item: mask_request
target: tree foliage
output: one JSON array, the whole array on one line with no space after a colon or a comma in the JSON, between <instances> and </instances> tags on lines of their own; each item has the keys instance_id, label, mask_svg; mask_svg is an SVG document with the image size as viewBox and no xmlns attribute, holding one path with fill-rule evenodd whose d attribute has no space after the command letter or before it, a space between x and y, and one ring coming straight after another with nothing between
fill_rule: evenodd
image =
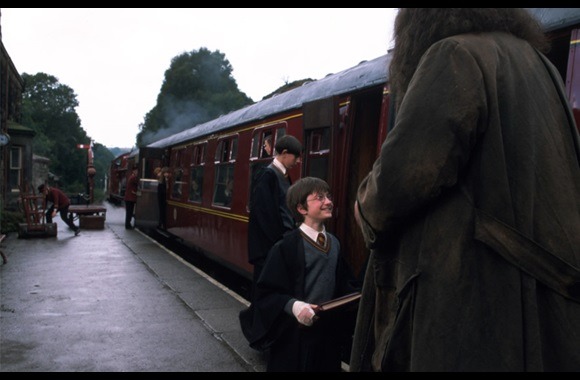
<instances>
[{"instance_id":1,"label":"tree foliage","mask_svg":"<svg viewBox=\"0 0 580 380\"><path fill-rule=\"evenodd\" d=\"M290 83L286 83L271 93L263 97L262 100L264 100L288 91L301 86L305 84L306 83L313 82L314 80L310 78L305 78L307 79L297 80Z\"/></svg>"},{"instance_id":2,"label":"tree foliage","mask_svg":"<svg viewBox=\"0 0 580 380\"><path fill-rule=\"evenodd\" d=\"M233 70L229 62L219 50L212 52L205 47L174 57L165 73L164 80L156 104L145 116L135 141L139 147L213 119L253 103L252 99L239 90L236 82L232 75ZM24 81L22 123L37 132L32 145L34 153L50 159L49 170L60 177L64 190L70 193L87 191L87 150L77 148L77 144L89 144L91 139L81 126L81 121L75 109L79 105L77 97L72 88L59 82L56 77L43 73L32 75L24 73L22 77ZM95 141L93 148L96 173L95 180L95 188L104 188L109 166L115 155L106 147ZM288 90L281 88L270 95Z\"/></svg>"},{"instance_id":3,"label":"tree foliage","mask_svg":"<svg viewBox=\"0 0 580 380\"><path fill-rule=\"evenodd\" d=\"M253 103L252 99L239 90L236 82L232 75L232 68L229 62L219 50L212 52L205 48L201 48L197 51L193 51L174 57L168 70L166 70L164 80L155 106L145 116L137 137L137 146L141 147L165 137L192 127Z\"/></svg>"},{"instance_id":4,"label":"tree foliage","mask_svg":"<svg viewBox=\"0 0 580 380\"><path fill-rule=\"evenodd\" d=\"M88 155L86 150L77 148L77 144L89 144L91 140L82 127L80 119L75 109L79 104L73 89L66 85L60 83L56 77L43 73L32 75L25 73L21 75L24 82L22 117L22 124L35 130L36 135L33 141L33 153L50 159L49 170L60 178L65 191L72 192L86 192ZM96 144L94 150L94 165L97 170L97 174L95 178L95 187L100 183L104 184L104 178L109 164L114 157L107 149L102 149L100 144Z\"/></svg>"}]
</instances>

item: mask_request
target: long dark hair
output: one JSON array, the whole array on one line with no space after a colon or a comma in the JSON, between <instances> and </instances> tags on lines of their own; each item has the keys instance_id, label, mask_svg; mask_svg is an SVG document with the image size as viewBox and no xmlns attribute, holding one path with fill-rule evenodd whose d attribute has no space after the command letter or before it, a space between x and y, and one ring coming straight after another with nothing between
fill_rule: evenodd
<instances>
[{"instance_id":1,"label":"long dark hair","mask_svg":"<svg viewBox=\"0 0 580 380\"><path fill-rule=\"evenodd\" d=\"M431 45L438 41L451 36L466 33L505 32L527 41L540 51L545 52L549 49L549 43L543 32L540 24L529 12L522 8L400 8L395 20L394 31L395 46L390 67L390 92L396 96L397 110L421 58Z\"/></svg>"}]
</instances>

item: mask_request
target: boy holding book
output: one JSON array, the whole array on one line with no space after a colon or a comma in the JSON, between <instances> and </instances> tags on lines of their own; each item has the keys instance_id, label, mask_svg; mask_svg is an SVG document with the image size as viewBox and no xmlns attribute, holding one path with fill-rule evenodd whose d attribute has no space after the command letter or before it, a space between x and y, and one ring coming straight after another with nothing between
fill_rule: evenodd
<instances>
[{"instance_id":1,"label":"boy holding book","mask_svg":"<svg viewBox=\"0 0 580 380\"><path fill-rule=\"evenodd\" d=\"M348 343L354 328L354 312L349 313L344 309L337 308L336 312L319 315L315 314L319 304L359 290L349 268L340 253L340 244L337 238L326 231L324 221L332 217L333 206L328 184L320 178L306 177L299 180L288 189L287 204L295 219L300 223L299 228L287 233L270 251L256 288L254 321L252 335L249 339L252 347L259 349L269 348L267 372L280 371L341 371L341 350Z\"/></svg>"}]
</instances>

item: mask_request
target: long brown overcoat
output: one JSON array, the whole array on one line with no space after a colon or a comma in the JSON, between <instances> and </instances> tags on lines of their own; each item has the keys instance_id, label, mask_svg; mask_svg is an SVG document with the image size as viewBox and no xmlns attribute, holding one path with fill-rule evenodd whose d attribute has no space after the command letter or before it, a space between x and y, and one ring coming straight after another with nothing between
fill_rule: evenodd
<instances>
[{"instance_id":1,"label":"long brown overcoat","mask_svg":"<svg viewBox=\"0 0 580 380\"><path fill-rule=\"evenodd\" d=\"M420 371L580 371L580 153L578 133L570 112L559 75L553 66L526 42L503 32L458 35L438 41L424 54L398 110L395 125L385 141L374 167L359 187L358 200L367 245L373 249L366 277L351 359L351 370Z\"/></svg>"}]
</instances>

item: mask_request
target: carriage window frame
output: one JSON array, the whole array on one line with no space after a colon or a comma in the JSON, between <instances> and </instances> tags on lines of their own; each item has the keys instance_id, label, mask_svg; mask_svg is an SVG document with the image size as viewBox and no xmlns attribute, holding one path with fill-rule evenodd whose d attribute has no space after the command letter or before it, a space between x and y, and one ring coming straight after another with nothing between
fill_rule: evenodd
<instances>
[{"instance_id":1,"label":"carriage window frame","mask_svg":"<svg viewBox=\"0 0 580 380\"><path fill-rule=\"evenodd\" d=\"M310 176L314 176L329 182L329 171L331 139L331 128L329 127L324 127L316 128L305 131L307 144L306 155L306 172Z\"/></svg>"},{"instance_id":2,"label":"carriage window frame","mask_svg":"<svg viewBox=\"0 0 580 380\"><path fill-rule=\"evenodd\" d=\"M218 142L214 158L215 170L214 185L212 199L212 205L220 207L231 208L233 202L233 198L235 186L234 181L234 172L238 149L238 134L221 138Z\"/></svg>"},{"instance_id":3,"label":"carriage window frame","mask_svg":"<svg viewBox=\"0 0 580 380\"><path fill-rule=\"evenodd\" d=\"M183 188L188 184L184 177L188 175L185 170L185 159L186 147L180 147L173 152L172 155L174 159L171 161L175 162L175 166L173 168L173 172L171 176L171 187L170 198L172 199L181 200L183 193Z\"/></svg>"},{"instance_id":4,"label":"carriage window frame","mask_svg":"<svg viewBox=\"0 0 580 380\"><path fill-rule=\"evenodd\" d=\"M246 201L246 210L249 214L249 207L251 192L253 185L253 181L260 168L267 166L272 162L276 153L274 148L277 140L287 134L287 122L283 122L272 125L266 127L258 128L253 132L252 136L251 149L249 161L248 182L247 180L248 192L247 190L248 197ZM263 147L264 141L268 136L271 137L272 149L272 154L269 156L264 156Z\"/></svg>"},{"instance_id":5,"label":"carriage window frame","mask_svg":"<svg viewBox=\"0 0 580 380\"><path fill-rule=\"evenodd\" d=\"M203 198L203 180L205 172L205 167L207 152L207 141L202 143L199 143L193 146L191 159L190 170L188 201L197 203L201 203ZM194 190L195 185L197 185L197 191Z\"/></svg>"}]
</instances>

